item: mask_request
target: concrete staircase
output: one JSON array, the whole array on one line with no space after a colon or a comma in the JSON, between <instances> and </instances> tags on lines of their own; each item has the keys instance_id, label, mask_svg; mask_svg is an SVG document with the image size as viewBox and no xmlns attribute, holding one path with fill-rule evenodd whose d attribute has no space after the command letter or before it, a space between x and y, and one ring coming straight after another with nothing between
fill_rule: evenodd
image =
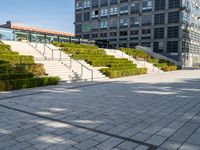
<instances>
[{"instance_id":1,"label":"concrete staircase","mask_svg":"<svg viewBox=\"0 0 200 150\"><path fill-rule=\"evenodd\" d=\"M57 47L51 44L45 44L47 45L46 50L54 50L54 59L58 60L61 59L62 64L63 64L68 67L72 69L71 70L77 74L81 75L81 79L85 80L90 81L92 76L93 76L93 81L100 81L109 79L109 78L102 74L99 70L101 68L97 67L94 67L90 65L83 60L75 60L71 59L69 55L59 50L59 47ZM51 53L47 55L49 57L46 59L52 59L52 53ZM41 48L43 45L43 44L39 44Z\"/></svg>"},{"instance_id":2,"label":"concrete staircase","mask_svg":"<svg viewBox=\"0 0 200 150\"><path fill-rule=\"evenodd\" d=\"M105 49L106 53L106 54L111 55L113 55L117 58L126 58L131 61L135 64L137 64L138 69L139 68L146 67L148 71L148 73L154 73L163 72L162 70L157 67L156 68L153 64L146 61L143 61L137 60L123 52L119 50L111 49Z\"/></svg>"},{"instance_id":3,"label":"concrete staircase","mask_svg":"<svg viewBox=\"0 0 200 150\"><path fill-rule=\"evenodd\" d=\"M60 77L61 81L69 82L78 81L92 81L92 77L94 81L99 81L109 79L104 75L97 70L100 68L95 68L87 64L86 62L82 61L76 61L70 58L70 56L61 51L56 47L50 44L46 44L46 46L43 45L45 44L39 43L28 43L12 41L2 41L6 44L11 45L11 49L14 51L18 52L22 55L29 55L33 56L36 63L39 63L43 64L47 74L50 76L56 76Z\"/></svg>"}]
</instances>

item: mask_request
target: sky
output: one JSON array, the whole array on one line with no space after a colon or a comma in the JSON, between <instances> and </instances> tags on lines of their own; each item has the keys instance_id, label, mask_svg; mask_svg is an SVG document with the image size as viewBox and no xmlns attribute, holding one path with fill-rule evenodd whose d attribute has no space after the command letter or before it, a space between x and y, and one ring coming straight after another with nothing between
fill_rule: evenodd
<instances>
[{"instance_id":1,"label":"sky","mask_svg":"<svg viewBox=\"0 0 200 150\"><path fill-rule=\"evenodd\" d=\"M10 21L26 25L39 27L57 30L60 31L69 32L74 33L74 0L0 0L0 6L1 4L0 13L0 24L5 24L6 21Z\"/></svg>"}]
</instances>

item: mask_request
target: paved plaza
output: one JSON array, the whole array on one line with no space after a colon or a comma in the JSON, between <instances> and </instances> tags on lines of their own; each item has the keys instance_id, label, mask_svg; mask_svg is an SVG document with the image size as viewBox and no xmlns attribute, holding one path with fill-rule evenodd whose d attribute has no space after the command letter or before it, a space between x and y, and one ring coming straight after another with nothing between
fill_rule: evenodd
<instances>
[{"instance_id":1,"label":"paved plaza","mask_svg":"<svg viewBox=\"0 0 200 150\"><path fill-rule=\"evenodd\" d=\"M61 83L60 85L24 90L0 93L0 150L112 150L166 150L164 149L174 150L178 149L183 150L200 150L200 70L190 70L186 71L178 71L174 72L153 74L117 79L106 82L65 84Z\"/></svg>"}]
</instances>

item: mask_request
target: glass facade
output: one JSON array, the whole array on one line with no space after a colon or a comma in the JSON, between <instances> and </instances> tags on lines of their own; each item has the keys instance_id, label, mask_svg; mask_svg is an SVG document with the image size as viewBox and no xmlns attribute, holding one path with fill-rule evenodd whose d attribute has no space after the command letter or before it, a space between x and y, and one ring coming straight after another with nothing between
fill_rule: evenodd
<instances>
[{"instance_id":1,"label":"glass facade","mask_svg":"<svg viewBox=\"0 0 200 150\"><path fill-rule=\"evenodd\" d=\"M42 33L29 32L25 31L12 29L6 28L0 28L0 40L17 41L26 42L30 42L47 43L51 43L57 41L62 42L79 43L94 44L94 41L80 38L78 37L67 37L54 35L50 35Z\"/></svg>"}]
</instances>

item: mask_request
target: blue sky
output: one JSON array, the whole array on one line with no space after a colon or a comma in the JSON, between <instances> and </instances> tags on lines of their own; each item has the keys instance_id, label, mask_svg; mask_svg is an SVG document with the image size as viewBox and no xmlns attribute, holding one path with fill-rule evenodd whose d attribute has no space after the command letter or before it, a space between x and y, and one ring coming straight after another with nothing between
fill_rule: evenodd
<instances>
[{"instance_id":1,"label":"blue sky","mask_svg":"<svg viewBox=\"0 0 200 150\"><path fill-rule=\"evenodd\" d=\"M74 0L1 0L0 17L0 24L4 24L5 22L9 20L11 21L29 25L34 26L52 29L60 31L70 32L74 32Z\"/></svg>"}]
</instances>

